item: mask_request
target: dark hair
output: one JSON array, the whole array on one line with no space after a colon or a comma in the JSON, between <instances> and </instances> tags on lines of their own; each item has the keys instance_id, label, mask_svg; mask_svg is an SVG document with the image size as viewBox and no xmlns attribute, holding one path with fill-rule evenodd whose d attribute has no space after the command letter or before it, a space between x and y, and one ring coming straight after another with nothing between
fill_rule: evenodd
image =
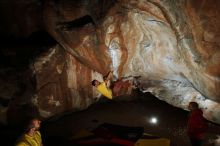
<instances>
[{"instance_id":1,"label":"dark hair","mask_svg":"<svg viewBox=\"0 0 220 146\"><path fill-rule=\"evenodd\" d=\"M23 129L27 132L33 128L35 128L34 124L33 123L34 120L39 120L39 118L37 118L33 117L35 118L30 118L25 121L25 127L24 128L26 129Z\"/></svg>"},{"instance_id":2,"label":"dark hair","mask_svg":"<svg viewBox=\"0 0 220 146\"><path fill-rule=\"evenodd\" d=\"M36 126L33 125L33 123L29 123L25 128L26 133L27 132Z\"/></svg>"},{"instance_id":3,"label":"dark hair","mask_svg":"<svg viewBox=\"0 0 220 146\"><path fill-rule=\"evenodd\" d=\"M94 87L97 80L94 80L91 82L91 83Z\"/></svg>"},{"instance_id":4,"label":"dark hair","mask_svg":"<svg viewBox=\"0 0 220 146\"><path fill-rule=\"evenodd\" d=\"M193 108L194 109L198 109L199 107L198 103L196 102L191 102L189 103Z\"/></svg>"}]
</instances>

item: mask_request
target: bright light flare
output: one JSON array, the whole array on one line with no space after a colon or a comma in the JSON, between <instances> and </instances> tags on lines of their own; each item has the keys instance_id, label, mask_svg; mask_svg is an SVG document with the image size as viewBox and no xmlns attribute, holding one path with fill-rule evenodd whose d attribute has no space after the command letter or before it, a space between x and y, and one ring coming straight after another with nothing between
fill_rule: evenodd
<instances>
[{"instance_id":1,"label":"bright light flare","mask_svg":"<svg viewBox=\"0 0 220 146\"><path fill-rule=\"evenodd\" d=\"M156 117L152 117L150 120L150 123L155 124L159 123L158 122L158 119Z\"/></svg>"}]
</instances>

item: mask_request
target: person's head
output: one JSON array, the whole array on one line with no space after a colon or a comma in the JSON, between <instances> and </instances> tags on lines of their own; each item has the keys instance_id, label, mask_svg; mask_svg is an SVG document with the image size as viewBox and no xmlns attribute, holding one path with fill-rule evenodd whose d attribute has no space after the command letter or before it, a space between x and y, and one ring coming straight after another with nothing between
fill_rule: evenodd
<instances>
[{"instance_id":1,"label":"person's head","mask_svg":"<svg viewBox=\"0 0 220 146\"><path fill-rule=\"evenodd\" d=\"M41 125L41 121L37 118L33 118L29 120L26 127L26 132L30 131L31 130L35 131L39 130Z\"/></svg>"},{"instance_id":2,"label":"person's head","mask_svg":"<svg viewBox=\"0 0 220 146\"><path fill-rule=\"evenodd\" d=\"M199 108L199 106L197 102L190 102L188 106L188 109L191 111Z\"/></svg>"},{"instance_id":3,"label":"person's head","mask_svg":"<svg viewBox=\"0 0 220 146\"><path fill-rule=\"evenodd\" d=\"M95 80L94 80L90 83L94 86L96 87L101 83L99 81Z\"/></svg>"}]
</instances>

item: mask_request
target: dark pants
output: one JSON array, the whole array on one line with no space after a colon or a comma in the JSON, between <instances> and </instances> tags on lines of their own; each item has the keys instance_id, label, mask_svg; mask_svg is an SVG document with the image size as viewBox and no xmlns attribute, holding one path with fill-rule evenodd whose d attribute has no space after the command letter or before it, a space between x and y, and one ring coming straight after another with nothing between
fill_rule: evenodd
<instances>
[{"instance_id":1,"label":"dark pants","mask_svg":"<svg viewBox=\"0 0 220 146\"><path fill-rule=\"evenodd\" d=\"M202 146L202 140L200 139L190 138L190 139L192 146Z\"/></svg>"}]
</instances>

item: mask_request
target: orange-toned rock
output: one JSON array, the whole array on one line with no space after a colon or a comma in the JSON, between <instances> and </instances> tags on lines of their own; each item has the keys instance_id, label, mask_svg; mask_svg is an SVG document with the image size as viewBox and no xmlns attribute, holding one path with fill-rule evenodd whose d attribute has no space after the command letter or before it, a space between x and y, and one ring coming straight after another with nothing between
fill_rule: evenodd
<instances>
[{"instance_id":1,"label":"orange-toned rock","mask_svg":"<svg viewBox=\"0 0 220 146\"><path fill-rule=\"evenodd\" d=\"M219 6L218 2L212 5L212 2L188 1L185 3L181 1L159 1L155 0L149 1L131 0L133 1L121 0L117 2L112 1L107 4L108 11L103 11L104 17L97 17L98 13L85 3L89 1L84 0L79 2L85 4L75 9L69 9L68 5L80 6L64 0L62 5L49 0L44 6L44 19L46 28L51 35L57 40L59 44L80 62L91 69L105 75L109 70L113 70L116 77L141 75L141 82L144 91L150 91L159 98L169 103L182 108L186 108L188 102L194 100L199 102L201 106L206 108L205 115L211 120L216 122L220 121L220 119L214 114L210 114L212 110L212 105L218 105L215 109L215 113L219 112L220 93L218 89L220 85L219 74L219 62L220 54L218 38L218 13L217 11ZM102 2L98 1L94 5L98 9L103 7ZM83 24L82 26L76 25L80 20ZM89 19L83 20L86 16Z\"/></svg>"},{"instance_id":2,"label":"orange-toned rock","mask_svg":"<svg viewBox=\"0 0 220 146\"><path fill-rule=\"evenodd\" d=\"M98 79L112 69L116 78L132 76L140 76L141 90L144 92L150 92L159 98L175 106L185 109L190 101L197 101L204 110L204 114L206 118L220 124L220 119L219 115L220 111L220 51L219 47L220 43L219 37L220 17L219 13L220 3L218 0L203 1L199 0L178 1L162 0L150 0L146 1L142 0L82 0L74 1L64 0L60 1L50 0L42 2L42 17L45 30L57 41L58 45L52 48L47 52L37 58L34 62L34 72L36 80L36 91L35 96L31 97L33 103L39 110L40 115L45 118L53 116L69 110L80 109L84 109L94 102L94 98L98 94L90 84L90 80Z\"/></svg>"},{"instance_id":3,"label":"orange-toned rock","mask_svg":"<svg viewBox=\"0 0 220 146\"><path fill-rule=\"evenodd\" d=\"M89 84L91 80L92 76L92 70L85 66L79 62L71 55L67 52L59 45L52 48L48 52L41 56L37 58L34 64L34 67L37 85L37 92L33 99L35 104L39 109L40 115L45 118L53 116L61 113L67 111L72 111L87 108L90 104L94 102L92 91L92 86Z\"/></svg>"}]
</instances>

